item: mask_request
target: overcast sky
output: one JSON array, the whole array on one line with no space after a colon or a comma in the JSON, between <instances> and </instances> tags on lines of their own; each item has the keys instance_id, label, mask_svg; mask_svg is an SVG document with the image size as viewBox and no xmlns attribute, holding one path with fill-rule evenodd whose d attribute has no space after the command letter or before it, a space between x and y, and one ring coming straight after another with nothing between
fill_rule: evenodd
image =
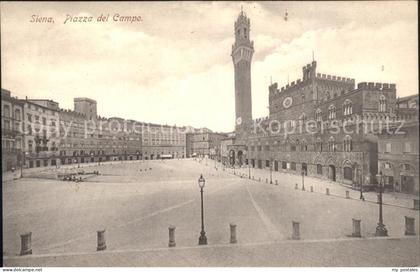
<instances>
[{"instance_id":1,"label":"overcast sky","mask_svg":"<svg viewBox=\"0 0 420 272\"><path fill-rule=\"evenodd\" d=\"M417 2L266 2L262 3L244 2L160 2L137 2L115 3L108 2L68 3L25 2L11 3L1 2L1 47L2 87L10 90L12 94L21 98L48 98L59 102L62 108L73 109L73 97L87 97L97 100L99 115L107 117L114 116L148 122L206 127L216 131L231 131L234 126L234 81L231 46L234 41L233 25L242 7L251 21L251 38L254 42L255 51L252 65L252 84L253 118L268 115L268 86L271 77L282 86L301 77L302 66L312 61L312 51L314 51L318 72L355 78L357 82L367 81L397 83L397 97L418 93L417 16ZM113 22L111 17L116 13L125 16L142 16L141 23ZM94 16L94 23L64 23L66 16ZM54 18L54 23L30 23L32 15ZM102 14L110 14L109 23L98 23L95 19ZM287 10L288 20L283 19Z\"/></svg>"}]
</instances>

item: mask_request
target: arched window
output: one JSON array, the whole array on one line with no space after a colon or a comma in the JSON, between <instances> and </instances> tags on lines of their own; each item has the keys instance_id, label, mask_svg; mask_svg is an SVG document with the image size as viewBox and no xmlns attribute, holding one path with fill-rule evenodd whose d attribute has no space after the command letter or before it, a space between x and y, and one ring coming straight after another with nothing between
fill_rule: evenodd
<instances>
[{"instance_id":1,"label":"arched window","mask_svg":"<svg viewBox=\"0 0 420 272\"><path fill-rule=\"evenodd\" d=\"M15 109L15 117L14 117L17 121L21 121L21 113L20 109Z\"/></svg>"},{"instance_id":2,"label":"arched window","mask_svg":"<svg viewBox=\"0 0 420 272\"><path fill-rule=\"evenodd\" d=\"M322 113L321 109L318 108L316 111L315 115L316 119L316 121L322 121Z\"/></svg>"},{"instance_id":3,"label":"arched window","mask_svg":"<svg viewBox=\"0 0 420 272\"><path fill-rule=\"evenodd\" d=\"M344 150L345 152L349 152L352 151L352 138L348 135L346 135L344 141Z\"/></svg>"},{"instance_id":4,"label":"arched window","mask_svg":"<svg viewBox=\"0 0 420 272\"><path fill-rule=\"evenodd\" d=\"M379 101L379 112L386 112L386 99L384 95L381 95Z\"/></svg>"},{"instance_id":5,"label":"arched window","mask_svg":"<svg viewBox=\"0 0 420 272\"><path fill-rule=\"evenodd\" d=\"M301 145L301 151L307 151L307 144L306 140L302 140Z\"/></svg>"},{"instance_id":6,"label":"arched window","mask_svg":"<svg viewBox=\"0 0 420 272\"><path fill-rule=\"evenodd\" d=\"M317 138L316 143L316 150L319 152L323 151L322 150L322 142L320 138Z\"/></svg>"},{"instance_id":7,"label":"arched window","mask_svg":"<svg viewBox=\"0 0 420 272\"><path fill-rule=\"evenodd\" d=\"M296 151L296 144L292 141L290 141L290 151Z\"/></svg>"},{"instance_id":8,"label":"arched window","mask_svg":"<svg viewBox=\"0 0 420 272\"><path fill-rule=\"evenodd\" d=\"M328 109L328 119L335 119L336 117L336 107L334 105L330 105Z\"/></svg>"},{"instance_id":9,"label":"arched window","mask_svg":"<svg viewBox=\"0 0 420 272\"><path fill-rule=\"evenodd\" d=\"M328 141L328 151L335 151L336 149L335 144L335 140L333 136L331 136Z\"/></svg>"},{"instance_id":10,"label":"arched window","mask_svg":"<svg viewBox=\"0 0 420 272\"><path fill-rule=\"evenodd\" d=\"M329 100L330 98L330 93L328 91L326 94L326 100Z\"/></svg>"},{"instance_id":11,"label":"arched window","mask_svg":"<svg viewBox=\"0 0 420 272\"><path fill-rule=\"evenodd\" d=\"M352 113L352 103L351 101L347 99L344 103L343 105L344 113L343 111L344 116L349 115L353 114Z\"/></svg>"},{"instance_id":12,"label":"arched window","mask_svg":"<svg viewBox=\"0 0 420 272\"><path fill-rule=\"evenodd\" d=\"M303 113L299 118L299 123L300 125L304 125L306 121L306 115Z\"/></svg>"}]
</instances>

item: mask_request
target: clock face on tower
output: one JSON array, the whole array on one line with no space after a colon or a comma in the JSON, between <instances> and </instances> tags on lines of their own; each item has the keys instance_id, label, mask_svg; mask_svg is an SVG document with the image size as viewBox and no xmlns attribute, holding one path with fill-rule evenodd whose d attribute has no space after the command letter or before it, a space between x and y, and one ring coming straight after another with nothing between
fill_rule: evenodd
<instances>
[{"instance_id":1,"label":"clock face on tower","mask_svg":"<svg viewBox=\"0 0 420 272\"><path fill-rule=\"evenodd\" d=\"M283 101L283 106L284 108L288 108L292 105L292 101L293 102L291 97L286 97Z\"/></svg>"},{"instance_id":2,"label":"clock face on tower","mask_svg":"<svg viewBox=\"0 0 420 272\"><path fill-rule=\"evenodd\" d=\"M237 125L241 125L242 123L242 118L240 117L238 117L236 121Z\"/></svg>"}]
</instances>

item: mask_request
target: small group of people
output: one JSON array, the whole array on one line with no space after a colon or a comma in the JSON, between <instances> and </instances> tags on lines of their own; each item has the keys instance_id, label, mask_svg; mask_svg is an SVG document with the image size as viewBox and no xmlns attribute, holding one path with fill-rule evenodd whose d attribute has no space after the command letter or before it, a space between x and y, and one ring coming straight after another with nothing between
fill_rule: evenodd
<instances>
[{"instance_id":1,"label":"small group of people","mask_svg":"<svg viewBox=\"0 0 420 272\"><path fill-rule=\"evenodd\" d=\"M73 181L77 182L82 181L82 177L77 178L75 175L67 175L63 177L63 181Z\"/></svg>"}]
</instances>

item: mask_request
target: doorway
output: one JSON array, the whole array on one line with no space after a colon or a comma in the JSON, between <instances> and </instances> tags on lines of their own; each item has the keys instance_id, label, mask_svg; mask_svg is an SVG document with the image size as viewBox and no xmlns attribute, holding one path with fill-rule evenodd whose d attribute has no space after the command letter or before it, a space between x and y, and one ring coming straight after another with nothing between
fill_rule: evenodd
<instances>
[{"instance_id":1,"label":"doorway","mask_svg":"<svg viewBox=\"0 0 420 272\"><path fill-rule=\"evenodd\" d=\"M333 165L329 165L329 179L330 179L334 181L336 181L336 167Z\"/></svg>"}]
</instances>

